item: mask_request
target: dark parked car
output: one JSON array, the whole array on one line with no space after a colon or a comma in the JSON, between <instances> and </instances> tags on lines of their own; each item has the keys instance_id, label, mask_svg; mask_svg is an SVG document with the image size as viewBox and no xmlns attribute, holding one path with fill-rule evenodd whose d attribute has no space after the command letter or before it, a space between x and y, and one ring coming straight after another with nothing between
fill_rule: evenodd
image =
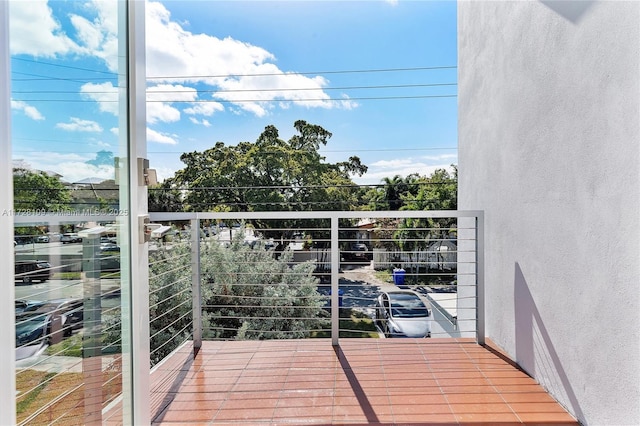
<instances>
[{"instance_id":1,"label":"dark parked car","mask_svg":"<svg viewBox=\"0 0 640 426\"><path fill-rule=\"evenodd\" d=\"M24 283L29 283L35 281L43 282L50 279L51 271L51 266L47 261L33 260L26 261L15 261L15 277L16 281L21 281Z\"/></svg>"},{"instance_id":2,"label":"dark parked car","mask_svg":"<svg viewBox=\"0 0 640 426\"><path fill-rule=\"evenodd\" d=\"M52 314L28 313L21 313L16 316L16 358L17 360L29 357L36 354L46 347L49 343L49 336L51 328Z\"/></svg>"},{"instance_id":3,"label":"dark parked car","mask_svg":"<svg viewBox=\"0 0 640 426\"><path fill-rule=\"evenodd\" d=\"M371 260L371 255L368 248L366 244L362 243L354 243L349 246L347 250L342 250L341 256L344 261L350 261L361 262Z\"/></svg>"},{"instance_id":4,"label":"dark parked car","mask_svg":"<svg viewBox=\"0 0 640 426\"><path fill-rule=\"evenodd\" d=\"M33 243L34 240L32 236L14 236L14 245L24 245Z\"/></svg>"},{"instance_id":5,"label":"dark parked car","mask_svg":"<svg viewBox=\"0 0 640 426\"><path fill-rule=\"evenodd\" d=\"M39 305L43 305L45 302L34 300L17 299L16 301L15 299L15 313L17 314L21 313L26 309L32 306Z\"/></svg>"},{"instance_id":6,"label":"dark parked car","mask_svg":"<svg viewBox=\"0 0 640 426\"><path fill-rule=\"evenodd\" d=\"M60 318L60 325L64 336L70 336L73 331L83 327L84 306L82 301L77 299L57 299L45 302L41 304L35 304L26 308L22 313L24 315L51 315L55 318ZM52 330L48 330L49 335Z\"/></svg>"},{"instance_id":7,"label":"dark parked car","mask_svg":"<svg viewBox=\"0 0 640 426\"><path fill-rule=\"evenodd\" d=\"M384 333L386 337L408 337L419 338L431 336L431 312L419 296L412 291L406 290L381 292L376 301L376 321Z\"/></svg>"}]
</instances>

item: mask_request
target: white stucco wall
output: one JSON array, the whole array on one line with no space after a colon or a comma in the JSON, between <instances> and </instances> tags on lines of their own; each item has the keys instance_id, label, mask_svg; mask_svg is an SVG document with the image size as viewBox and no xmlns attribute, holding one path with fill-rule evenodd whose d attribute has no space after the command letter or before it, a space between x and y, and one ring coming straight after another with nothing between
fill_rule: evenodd
<instances>
[{"instance_id":1,"label":"white stucco wall","mask_svg":"<svg viewBox=\"0 0 640 426\"><path fill-rule=\"evenodd\" d=\"M530 1L460 1L458 5L459 81L459 208L485 210L486 238L486 292L487 334L585 425L640 425L640 2L554 2Z\"/></svg>"}]
</instances>

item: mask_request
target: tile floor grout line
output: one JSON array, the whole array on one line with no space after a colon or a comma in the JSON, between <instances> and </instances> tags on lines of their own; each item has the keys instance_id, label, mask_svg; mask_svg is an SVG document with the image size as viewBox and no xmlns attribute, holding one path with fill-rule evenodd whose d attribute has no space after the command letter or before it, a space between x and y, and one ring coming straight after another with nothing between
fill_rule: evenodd
<instances>
[{"instance_id":1,"label":"tile floor grout line","mask_svg":"<svg viewBox=\"0 0 640 426\"><path fill-rule=\"evenodd\" d=\"M458 426L461 423L456 419L458 418L452 408L446 393L443 389L439 379L434 373L431 362L428 358L426 353L424 351L424 347L420 346L422 356L430 371L440 391L440 393L444 398L447 404L447 406L455 421Z\"/></svg>"},{"instance_id":2,"label":"tile floor grout line","mask_svg":"<svg viewBox=\"0 0 640 426\"><path fill-rule=\"evenodd\" d=\"M239 381L246 369L249 363L254 357L258 351L260 344L253 351L250 357L246 360L241 372L235 379L234 384L228 389L230 390L225 391L225 398L221 401L220 405L213 416L209 424L214 426L217 416L221 413L224 408L225 404L230 400L230 396L233 394L234 390L238 385Z\"/></svg>"},{"instance_id":3,"label":"tile floor grout line","mask_svg":"<svg viewBox=\"0 0 640 426\"><path fill-rule=\"evenodd\" d=\"M524 424L525 423L521 418L518 413L504 397L502 392L496 387L490 379L490 377L486 376L485 372L479 367L477 360L472 359L470 354L467 352L466 348L462 347L462 348L465 353L474 364L476 368L491 387L500 397L501 400L508 406L511 411L516 417L520 423ZM483 348L486 353L492 353L485 348ZM501 359L500 357L496 357L497 359ZM504 361L506 365L506 361L502 360Z\"/></svg>"},{"instance_id":4,"label":"tile floor grout line","mask_svg":"<svg viewBox=\"0 0 640 426\"><path fill-rule=\"evenodd\" d=\"M274 412L272 416L270 424L274 424L275 420L274 421L275 411L277 410L284 398L284 387L288 382L293 365L295 357L297 353L301 343L297 342L295 346L288 350L292 352L286 371L285 379L283 383L283 388L279 391L278 396L278 400L274 408Z\"/></svg>"},{"instance_id":5,"label":"tile floor grout line","mask_svg":"<svg viewBox=\"0 0 640 426\"><path fill-rule=\"evenodd\" d=\"M382 371L382 375L384 380L387 399L390 409L392 424L396 424L396 414L394 410L394 407L391 400L391 396L389 392L388 381L387 382L386 372L384 367L384 363L381 355L380 344L378 341L376 347L377 349L378 357Z\"/></svg>"}]
</instances>

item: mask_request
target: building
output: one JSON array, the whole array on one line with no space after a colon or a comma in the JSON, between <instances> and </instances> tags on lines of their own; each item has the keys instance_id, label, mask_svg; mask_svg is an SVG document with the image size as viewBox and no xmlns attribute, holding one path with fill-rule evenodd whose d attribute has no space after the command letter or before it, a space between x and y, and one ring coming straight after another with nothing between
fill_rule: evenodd
<instances>
[{"instance_id":1,"label":"building","mask_svg":"<svg viewBox=\"0 0 640 426\"><path fill-rule=\"evenodd\" d=\"M458 5L459 77L459 208L484 211L484 267L486 278L486 334L584 425L640 424L640 221L640 2L557 1L530 1L512 2L460 1ZM124 360L122 418L125 424L149 424L149 288L148 247L145 243L147 216L145 118L144 1L119 2L118 21L122 30L118 36L125 51L120 53L121 99L131 100L127 105L120 103L120 170L120 209L128 213L116 216L119 237L130 247L122 264L122 296L130 310L123 313L122 341ZM0 379L0 424L16 424L14 285L0 287L0 341L7 342L0 350ZM11 144L1 143L0 156L0 282L7 283L13 279L13 226L23 220L12 213ZM0 3L0 140L11 140L7 0ZM100 359L89 354L82 360L87 383L101 370ZM86 403L101 409L101 402L87 398ZM100 236L88 231L87 239Z\"/></svg>"},{"instance_id":2,"label":"building","mask_svg":"<svg viewBox=\"0 0 640 426\"><path fill-rule=\"evenodd\" d=\"M485 210L486 225L487 335L494 339L514 360L543 385L584 424L603 425L640 424L640 243L640 11L639 2L557 1L489 2L459 2L459 208Z\"/></svg>"}]
</instances>

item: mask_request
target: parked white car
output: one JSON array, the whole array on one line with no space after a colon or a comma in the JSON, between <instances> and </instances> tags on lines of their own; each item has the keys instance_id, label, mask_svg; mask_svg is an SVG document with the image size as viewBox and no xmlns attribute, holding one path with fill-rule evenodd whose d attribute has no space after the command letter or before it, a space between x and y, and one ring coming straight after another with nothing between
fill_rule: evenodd
<instances>
[{"instance_id":1,"label":"parked white car","mask_svg":"<svg viewBox=\"0 0 640 426\"><path fill-rule=\"evenodd\" d=\"M431 337L431 312L422 300L415 292L408 290L396 290L383 292L379 295L376 301L376 321L378 325L384 333L386 337L403 337L418 338Z\"/></svg>"}]
</instances>

